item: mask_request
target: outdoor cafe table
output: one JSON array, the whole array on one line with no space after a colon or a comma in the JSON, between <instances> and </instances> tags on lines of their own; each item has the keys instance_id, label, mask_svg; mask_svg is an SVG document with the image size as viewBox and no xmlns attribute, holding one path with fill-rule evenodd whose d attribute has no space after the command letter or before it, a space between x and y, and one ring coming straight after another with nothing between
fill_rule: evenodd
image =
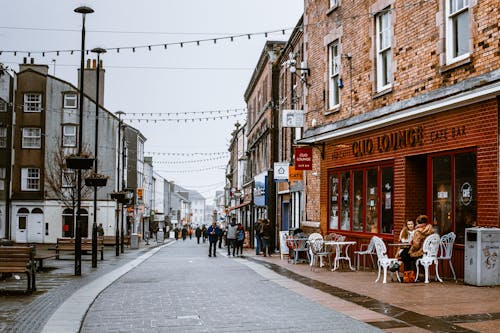
<instances>
[{"instance_id":1,"label":"outdoor cafe table","mask_svg":"<svg viewBox=\"0 0 500 333\"><path fill-rule=\"evenodd\" d=\"M334 265L332 269L333 272L339 268L339 261L342 260L347 260L350 269L354 271L355 270L352 266L351 264L351 260L349 256L348 251L350 245L354 245L357 243L354 241L325 241L324 244L325 245L335 246L336 250L335 252ZM342 253L342 249L344 249L344 253Z\"/></svg>"}]
</instances>

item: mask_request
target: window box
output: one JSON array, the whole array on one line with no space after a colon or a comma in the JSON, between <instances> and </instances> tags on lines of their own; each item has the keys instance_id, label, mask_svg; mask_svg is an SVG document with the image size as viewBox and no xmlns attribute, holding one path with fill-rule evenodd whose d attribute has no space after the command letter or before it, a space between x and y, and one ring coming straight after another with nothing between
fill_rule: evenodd
<instances>
[{"instance_id":1,"label":"window box","mask_svg":"<svg viewBox=\"0 0 500 333\"><path fill-rule=\"evenodd\" d=\"M91 169L93 165L94 159L87 156L89 155L80 154L82 155L71 155L66 157L66 165L68 169Z\"/></svg>"},{"instance_id":2,"label":"window box","mask_svg":"<svg viewBox=\"0 0 500 333\"><path fill-rule=\"evenodd\" d=\"M85 178L85 185L91 187L102 187L106 186L107 182L107 181L109 177L101 174L96 173L92 173L91 175Z\"/></svg>"},{"instance_id":3,"label":"window box","mask_svg":"<svg viewBox=\"0 0 500 333\"><path fill-rule=\"evenodd\" d=\"M130 202L130 192L122 191L120 192L112 192L111 195L111 199L115 200L119 203L125 204L129 204Z\"/></svg>"}]
</instances>

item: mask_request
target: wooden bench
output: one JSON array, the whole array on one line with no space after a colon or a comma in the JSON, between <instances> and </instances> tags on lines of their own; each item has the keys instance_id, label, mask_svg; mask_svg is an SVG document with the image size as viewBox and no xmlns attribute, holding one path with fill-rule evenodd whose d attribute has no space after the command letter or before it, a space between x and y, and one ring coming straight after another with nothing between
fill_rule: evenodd
<instances>
[{"instance_id":1,"label":"wooden bench","mask_svg":"<svg viewBox=\"0 0 500 333\"><path fill-rule=\"evenodd\" d=\"M25 273L27 276L27 292L31 292L36 291L35 273L34 248L26 246L6 246L4 247L0 247L0 273Z\"/></svg>"},{"instance_id":2,"label":"wooden bench","mask_svg":"<svg viewBox=\"0 0 500 333\"><path fill-rule=\"evenodd\" d=\"M116 242L116 236L112 235L114 236L101 236L104 245L108 245L115 246ZM129 235L125 235L124 238L124 244L128 246L130 245L130 237Z\"/></svg>"},{"instance_id":3,"label":"wooden bench","mask_svg":"<svg viewBox=\"0 0 500 333\"><path fill-rule=\"evenodd\" d=\"M57 241L56 246L54 249L56 252L56 259L59 259L59 252L66 251L70 251L75 252L75 238L58 238ZM92 253L92 239L86 238L82 238L81 243L81 248L82 254L84 251ZM97 249L101 254L101 260L103 260L103 250L104 252L103 240L98 238L97 243Z\"/></svg>"}]
</instances>

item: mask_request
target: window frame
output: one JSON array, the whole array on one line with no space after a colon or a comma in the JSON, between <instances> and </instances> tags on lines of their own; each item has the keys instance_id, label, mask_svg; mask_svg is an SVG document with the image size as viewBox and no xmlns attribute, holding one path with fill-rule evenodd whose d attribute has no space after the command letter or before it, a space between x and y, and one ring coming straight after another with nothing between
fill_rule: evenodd
<instances>
[{"instance_id":1,"label":"window frame","mask_svg":"<svg viewBox=\"0 0 500 333\"><path fill-rule=\"evenodd\" d=\"M27 167L29 168L21 168L21 191L27 191L31 192L40 191L40 170L41 169L37 168ZM32 172L36 171L37 175L30 175L30 171Z\"/></svg>"},{"instance_id":2,"label":"window frame","mask_svg":"<svg viewBox=\"0 0 500 333\"><path fill-rule=\"evenodd\" d=\"M446 63L450 64L466 59L470 56L470 47L468 44L468 52L461 54L455 55L458 53L457 46L457 42L459 33L455 29L455 19L466 12L468 24L466 28L468 32L467 41L467 45L470 38L470 31L471 27L470 20L470 0L445 0L446 39ZM462 2L462 7L452 12L454 3L457 8L458 6L458 2Z\"/></svg>"},{"instance_id":3,"label":"window frame","mask_svg":"<svg viewBox=\"0 0 500 333\"><path fill-rule=\"evenodd\" d=\"M63 108L68 109L77 109L78 107L78 94L75 92L67 92L63 94ZM70 100L74 100L74 105L72 105L68 104L68 101L72 101Z\"/></svg>"},{"instance_id":4,"label":"window frame","mask_svg":"<svg viewBox=\"0 0 500 333\"><path fill-rule=\"evenodd\" d=\"M40 93L25 93L23 96L23 111L27 113L41 113L42 111L42 94ZM28 100L31 98L30 97L37 97L37 101L32 100Z\"/></svg>"},{"instance_id":5,"label":"window frame","mask_svg":"<svg viewBox=\"0 0 500 333\"><path fill-rule=\"evenodd\" d=\"M0 113L8 112L7 111L7 104L8 106L7 102L0 98Z\"/></svg>"},{"instance_id":6,"label":"window frame","mask_svg":"<svg viewBox=\"0 0 500 333\"><path fill-rule=\"evenodd\" d=\"M377 93L391 88L393 83L392 62L392 36L393 30L392 23L391 8L387 7L375 15L375 39L376 61L376 87ZM385 16L387 19L387 27L383 26ZM383 44L385 41L387 45Z\"/></svg>"},{"instance_id":7,"label":"window frame","mask_svg":"<svg viewBox=\"0 0 500 333\"><path fill-rule=\"evenodd\" d=\"M339 85L341 65L339 49L339 40L337 39L328 45L328 92L328 108L329 110L337 108L340 106L340 89Z\"/></svg>"},{"instance_id":8,"label":"window frame","mask_svg":"<svg viewBox=\"0 0 500 333\"><path fill-rule=\"evenodd\" d=\"M0 191L1 191L5 190L5 186L6 174L7 170L6 167L4 167L0 166Z\"/></svg>"},{"instance_id":9,"label":"window frame","mask_svg":"<svg viewBox=\"0 0 500 333\"><path fill-rule=\"evenodd\" d=\"M21 140L21 148L24 149L41 149L41 139L42 137L41 128L33 127L24 127L23 129L22 127ZM24 132L30 130L28 131L36 130L38 133L38 135L28 135ZM31 140L36 143L38 143L38 145L34 144L32 145L28 145L28 142L24 140Z\"/></svg>"},{"instance_id":10,"label":"window frame","mask_svg":"<svg viewBox=\"0 0 500 333\"><path fill-rule=\"evenodd\" d=\"M65 147L75 147L77 146L77 142L78 126L74 124L63 124L62 133L62 146ZM74 134L72 135L67 134L66 131L67 128L73 128L74 130ZM68 139L67 141L66 138L70 138L73 137L74 139L73 141L68 143Z\"/></svg>"},{"instance_id":11,"label":"window frame","mask_svg":"<svg viewBox=\"0 0 500 333\"><path fill-rule=\"evenodd\" d=\"M7 146L7 142L8 134L7 127L2 126L1 128L0 126L0 148L6 148Z\"/></svg>"}]
</instances>

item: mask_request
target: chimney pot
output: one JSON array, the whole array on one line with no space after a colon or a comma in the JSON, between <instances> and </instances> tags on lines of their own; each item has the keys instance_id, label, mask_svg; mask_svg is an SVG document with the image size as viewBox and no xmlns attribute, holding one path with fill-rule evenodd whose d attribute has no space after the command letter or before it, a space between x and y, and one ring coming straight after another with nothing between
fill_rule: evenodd
<instances>
[{"instance_id":1,"label":"chimney pot","mask_svg":"<svg viewBox=\"0 0 500 333\"><path fill-rule=\"evenodd\" d=\"M31 64L34 64L34 58L29 59L31 60Z\"/></svg>"},{"instance_id":2,"label":"chimney pot","mask_svg":"<svg viewBox=\"0 0 500 333\"><path fill-rule=\"evenodd\" d=\"M27 58L25 57L23 57L23 64L27 64Z\"/></svg>"},{"instance_id":3,"label":"chimney pot","mask_svg":"<svg viewBox=\"0 0 500 333\"><path fill-rule=\"evenodd\" d=\"M87 59L87 67L86 65L87 69L90 69L90 59Z\"/></svg>"},{"instance_id":4,"label":"chimney pot","mask_svg":"<svg viewBox=\"0 0 500 333\"><path fill-rule=\"evenodd\" d=\"M96 59L93 59L92 64L92 68L95 69L96 67Z\"/></svg>"}]
</instances>

